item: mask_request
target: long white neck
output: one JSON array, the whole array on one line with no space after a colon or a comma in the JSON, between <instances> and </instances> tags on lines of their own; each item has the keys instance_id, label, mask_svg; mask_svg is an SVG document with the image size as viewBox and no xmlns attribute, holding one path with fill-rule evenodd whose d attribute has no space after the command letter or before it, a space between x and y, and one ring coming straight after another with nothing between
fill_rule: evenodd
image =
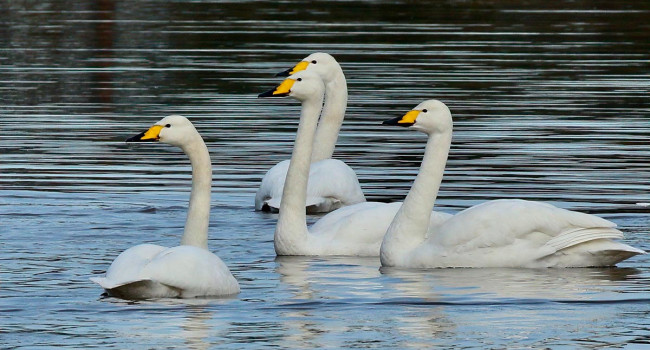
<instances>
[{"instance_id":1,"label":"long white neck","mask_svg":"<svg viewBox=\"0 0 650 350\"><path fill-rule=\"evenodd\" d=\"M210 202L212 175L211 162L208 150L202 138L197 134L197 138L189 144L183 147L183 151L189 156L192 168L192 187L184 233L181 241L181 245L189 245L207 249L210 208Z\"/></svg>"},{"instance_id":2,"label":"long white neck","mask_svg":"<svg viewBox=\"0 0 650 350\"><path fill-rule=\"evenodd\" d=\"M316 133L312 155L312 162L316 162L322 160L331 158L338 138L340 128L344 118L347 105L347 100L348 96L346 80L340 66L333 79L326 84L325 99L324 105Z\"/></svg>"},{"instance_id":3,"label":"long white neck","mask_svg":"<svg viewBox=\"0 0 650 350\"><path fill-rule=\"evenodd\" d=\"M306 198L310 164L314 137L322 104L322 95L302 102L302 109L292 155L286 177L274 238L275 250L278 255L296 255L297 250L306 241L308 233L306 222Z\"/></svg>"},{"instance_id":4,"label":"long white neck","mask_svg":"<svg viewBox=\"0 0 650 350\"><path fill-rule=\"evenodd\" d=\"M380 259L383 266L394 266L395 259L399 258L399 254L408 253L425 239L427 232L430 218L440 186L451 142L451 129L448 132L429 136L424 155L419 172L407 196L388 229L382 244Z\"/></svg>"}]
</instances>

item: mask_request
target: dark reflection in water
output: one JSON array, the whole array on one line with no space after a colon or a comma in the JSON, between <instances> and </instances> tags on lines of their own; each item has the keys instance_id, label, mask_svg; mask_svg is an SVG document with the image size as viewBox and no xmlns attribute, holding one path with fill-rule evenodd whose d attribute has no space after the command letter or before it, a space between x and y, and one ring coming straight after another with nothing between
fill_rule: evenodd
<instances>
[{"instance_id":1,"label":"dark reflection in water","mask_svg":"<svg viewBox=\"0 0 650 350\"><path fill-rule=\"evenodd\" d=\"M340 61L349 83L350 102L335 154L355 169L369 200L401 201L417 171L426 139L421 134L380 126L382 120L400 115L425 99L438 98L449 105L455 118L454 140L438 203L442 210L453 211L493 198L520 198L549 201L559 206L598 214L616 222L626 234L626 242L647 250L648 209L635 204L650 201L650 122L650 2L577 1L281 1L7 1L0 3L0 208L1 263L0 304L4 343L20 347L70 346L80 348L111 348L181 346L197 349L251 344L296 348L514 347L616 347L627 343L648 344L648 257L637 257L613 270L492 270L380 271L377 259L274 258L272 235L276 216L252 212L253 194L265 170L290 155L299 107L295 101L272 102L255 98L279 80L272 76L314 51L328 51ZM208 143L215 168L210 247L229 264L242 285L243 294L233 299L129 303L100 297L101 291L87 281L89 275L102 273L119 252L142 241L175 246L182 228L189 185L189 164L176 148L164 146L127 146L123 141L169 113L189 115Z\"/></svg>"}]
</instances>

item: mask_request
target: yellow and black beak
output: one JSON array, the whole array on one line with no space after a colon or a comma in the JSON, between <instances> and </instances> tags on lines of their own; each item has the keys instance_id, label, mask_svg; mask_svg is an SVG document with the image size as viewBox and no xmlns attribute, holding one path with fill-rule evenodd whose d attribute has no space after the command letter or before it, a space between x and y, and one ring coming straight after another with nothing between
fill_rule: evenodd
<instances>
[{"instance_id":1,"label":"yellow and black beak","mask_svg":"<svg viewBox=\"0 0 650 350\"><path fill-rule=\"evenodd\" d=\"M164 127L160 125L154 125L146 131L132 137L126 140L126 142L152 142L159 141L160 132Z\"/></svg>"},{"instance_id":2,"label":"yellow and black beak","mask_svg":"<svg viewBox=\"0 0 650 350\"><path fill-rule=\"evenodd\" d=\"M286 78L280 85L275 88L265 92L258 95L258 97L284 97L289 96L292 87L296 80L290 78Z\"/></svg>"},{"instance_id":3,"label":"yellow and black beak","mask_svg":"<svg viewBox=\"0 0 650 350\"><path fill-rule=\"evenodd\" d=\"M298 72L306 69L309 64L309 62L305 61L301 61L292 68L286 70L278 73L277 72L276 77L287 77Z\"/></svg>"},{"instance_id":4,"label":"yellow and black beak","mask_svg":"<svg viewBox=\"0 0 650 350\"><path fill-rule=\"evenodd\" d=\"M382 123L384 125L395 125L399 126L408 127L414 125L417 117L421 111L417 110L412 110L408 112L403 116L387 120Z\"/></svg>"}]
</instances>

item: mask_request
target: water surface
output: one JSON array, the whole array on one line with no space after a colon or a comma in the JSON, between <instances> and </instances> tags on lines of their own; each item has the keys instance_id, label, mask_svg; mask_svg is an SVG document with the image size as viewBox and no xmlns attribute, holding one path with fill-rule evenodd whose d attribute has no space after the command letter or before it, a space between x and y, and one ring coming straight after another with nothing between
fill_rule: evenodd
<instances>
[{"instance_id":1,"label":"water surface","mask_svg":"<svg viewBox=\"0 0 650 350\"><path fill-rule=\"evenodd\" d=\"M54 1L2 3L0 38L0 298L0 340L9 348L211 348L215 347L346 348L571 348L632 347L650 344L650 273L648 256L637 256L612 269L485 269L415 270L381 269L375 258L276 258L271 244L276 215L253 212L254 191L265 171L290 155L299 107L295 101L258 100L256 96L280 81L272 76L314 51L326 51L338 58L348 79L350 102L335 154L355 169L369 200L392 201L403 199L418 168L426 138L421 134L379 125L383 120L399 116L427 98L444 100L454 115L454 139L437 206L450 213L489 199L516 198L546 201L561 207L596 214L616 222L626 235L625 242L648 251L649 211L635 203L650 202L650 100L650 6L643 2L441 1L342 2L112 1L92 2ZM179 243L190 186L189 163L179 150L166 145L126 145L123 141L171 113L189 116L208 143L214 166L210 248L228 264L241 285L242 293L234 298L129 302L101 296L102 290L87 279L103 273L120 251L143 242L172 246Z\"/></svg>"}]
</instances>

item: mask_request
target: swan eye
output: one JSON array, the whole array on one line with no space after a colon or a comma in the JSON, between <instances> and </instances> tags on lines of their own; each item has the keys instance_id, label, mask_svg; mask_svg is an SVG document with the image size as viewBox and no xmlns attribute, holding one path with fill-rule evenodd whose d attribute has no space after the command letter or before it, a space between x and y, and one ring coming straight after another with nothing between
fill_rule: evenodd
<instances>
[{"instance_id":1,"label":"swan eye","mask_svg":"<svg viewBox=\"0 0 650 350\"><path fill-rule=\"evenodd\" d=\"M297 81L302 81L302 78L297 78Z\"/></svg>"},{"instance_id":2,"label":"swan eye","mask_svg":"<svg viewBox=\"0 0 650 350\"><path fill-rule=\"evenodd\" d=\"M423 113L427 113L427 109L423 109L422 111Z\"/></svg>"},{"instance_id":3,"label":"swan eye","mask_svg":"<svg viewBox=\"0 0 650 350\"><path fill-rule=\"evenodd\" d=\"M171 124L167 124L166 123L165 128L170 128L171 126Z\"/></svg>"},{"instance_id":4,"label":"swan eye","mask_svg":"<svg viewBox=\"0 0 650 350\"><path fill-rule=\"evenodd\" d=\"M311 63L313 64L317 64L317 61L316 60L312 60Z\"/></svg>"}]
</instances>

